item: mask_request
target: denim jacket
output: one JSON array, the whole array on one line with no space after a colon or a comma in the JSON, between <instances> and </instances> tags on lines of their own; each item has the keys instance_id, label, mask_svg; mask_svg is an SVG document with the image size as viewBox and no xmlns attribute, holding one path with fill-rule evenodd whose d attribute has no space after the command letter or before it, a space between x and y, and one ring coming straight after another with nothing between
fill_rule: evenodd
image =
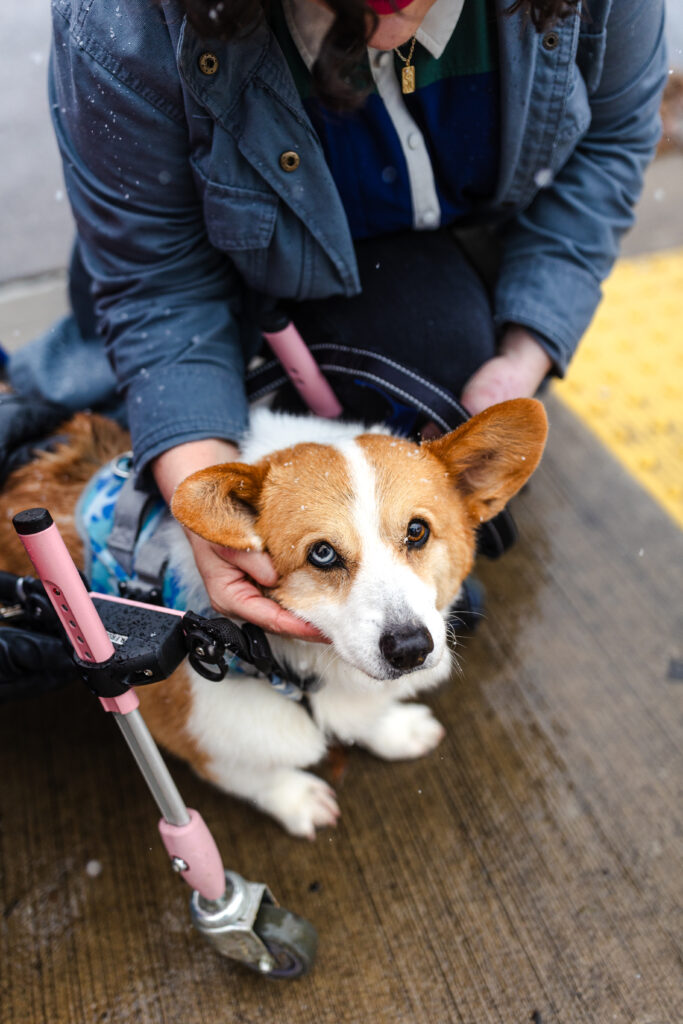
<instances>
[{"instance_id":1,"label":"denim jacket","mask_svg":"<svg viewBox=\"0 0 683 1024\"><path fill-rule=\"evenodd\" d=\"M137 469L174 444L205 437L239 438L248 420L243 383L245 359L254 348L254 332L244 311L245 290L298 300L359 291L353 245L339 196L282 54L265 23L237 41L201 40L186 21L178 0L53 0L54 38L50 76L52 113L78 232L79 253L92 280L98 324L120 387L126 394ZM496 192L480 216L494 224L502 239L502 258L494 302L496 323L517 322L543 334L559 373L564 370L600 299L600 285L616 257L619 237L627 228L660 132L658 109L666 72L662 0L590 0L583 18L574 15L539 35L522 13L504 15L510 0L498 0L502 116L500 170Z\"/></svg>"}]
</instances>

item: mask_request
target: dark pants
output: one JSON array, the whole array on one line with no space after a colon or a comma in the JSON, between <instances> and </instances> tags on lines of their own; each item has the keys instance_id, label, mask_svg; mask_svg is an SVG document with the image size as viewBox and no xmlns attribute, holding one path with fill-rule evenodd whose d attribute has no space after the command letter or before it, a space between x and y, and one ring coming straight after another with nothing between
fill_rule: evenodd
<instances>
[{"instance_id":1,"label":"dark pants","mask_svg":"<svg viewBox=\"0 0 683 1024\"><path fill-rule=\"evenodd\" d=\"M332 344L346 346L386 356L434 382L458 399L468 378L487 360L495 355L496 340L489 292L486 284L449 228L431 232L407 232L359 242L355 245L363 293L351 298L337 297L291 304L286 307L307 344ZM347 412L366 418L373 401L367 389L360 391L335 380L335 387Z\"/></svg>"}]
</instances>

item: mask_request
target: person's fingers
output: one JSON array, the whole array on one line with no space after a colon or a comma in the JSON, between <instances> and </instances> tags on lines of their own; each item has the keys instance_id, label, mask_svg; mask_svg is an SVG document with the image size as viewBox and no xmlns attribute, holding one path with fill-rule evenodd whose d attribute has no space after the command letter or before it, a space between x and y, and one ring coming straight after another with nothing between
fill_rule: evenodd
<instances>
[{"instance_id":1,"label":"person's fingers","mask_svg":"<svg viewBox=\"0 0 683 1024\"><path fill-rule=\"evenodd\" d=\"M278 578L270 556L266 552L252 551L244 551L228 547L214 548L217 555L225 561L237 567L250 577L265 586L274 586Z\"/></svg>"},{"instance_id":2,"label":"person's fingers","mask_svg":"<svg viewBox=\"0 0 683 1024\"><path fill-rule=\"evenodd\" d=\"M223 589L214 599L210 593L213 607L222 614L247 620L259 626L268 632L295 637L306 640L323 641L327 639L311 624L297 617L270 599L263 596L250 583L243 585L233 585Z\"/></svg>"},{"instance_id":3,"label":"person's fingers","mask_svg":"<svg viewBox=\"0 0 683 1024\"><path fill-rule=\"evenodd\" d=\"M504 367L499 367L498 358L487 363L469 379L462 392L461 399L462 403L469 412L474 415L512 395L508 394L509 389L504 378Z\"/></svg>"},{"instance_id":4,"label":"person's fingers","mask_svg":"<svg viewBox=\"0 0 683 1024\"><path fill-rule=\"evenodd\" d=\"M536 366L528 366L522 361L501 354L483 364L468 381L462 391L461 400L467 410L474 415L495 404L514 398L533 396L543 378Z\"/></svg>"},{"instance_id":5,"label":"person's fingers","mask_svg":"<svg viewBox=\"0 0 683 1024\"><path fill-rule=\"evenodd\" d=\"M220 572L213 571L211 577L207 582L207 589L212 606L222 614L247 620L270 632L292 636L306 640L327 642L327 638L314 626L283 608L274 601L262 595L250 580L245 577L239 568L226 562Z\"/></svg>"},{"instance_id":6,"label":"person's fingers","mask_svg":"<svg viewBox=\"0 0 683 1024\"><path fill-rule=\"evenodd\" d=\"M204 581L212 607L221 614L250 621L267 631L306 640L325 642L330 642L316 627L283 608L275 602L261 593L252 579L266 586L274 586L278 578L269 556L263 552L249 552L215 546L197 538L192 544L197 566Z\"/></svg>"}]
</instances>

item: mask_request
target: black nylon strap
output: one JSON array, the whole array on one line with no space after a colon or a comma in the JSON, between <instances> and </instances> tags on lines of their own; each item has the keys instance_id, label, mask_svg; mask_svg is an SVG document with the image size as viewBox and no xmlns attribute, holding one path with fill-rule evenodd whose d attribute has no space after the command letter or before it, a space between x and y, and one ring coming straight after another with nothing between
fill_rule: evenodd
<instances>
[{"instance_id":1,"label":"black nylon strap","mask_svg":"<svg viewBox=\"0 0 683 1024\"><path fill-rule=\"evenodd\" d=\"M321 369L329 377L333 386L335 377L355 377L378 385L400 401L405 402L419 410L432 419L445 431L450 431L467 420L469 415L463 406L445 389L434 384L426 378L384 356L366 350L331 344L313 344L310 349ZM271 360L246 375L247 396L252 401L270 393L287 382L288 378L278 360Z\"/></svg>"},{"instance_id":2,"label":"black nylon strap","mask_svg":"<svg viewBox=\"0 0 683 1024\"><path fill-rule=\"evenodd\" d=\"M117 497L112 528L106 546L129 576L133 571L133 559L135 546L146 510L155 497L151 493L136 489L134 477L130 474L125 480Z\"/></svg>"},{"instance_id":3,"label":"black nylon strap","mask_svg":"<svg viewBox=\"0 0 683 1024\"><path fill-rule=\"evenodd\" d=\"M190 663L201 674L208 678L218 680L223 678L228 668L225 658L225 650L252 665L261 673L270 679L274 678L288 682L303 690L307 688L307 680L303 680L288 667L281 666L273 656L265 631L255 624L246 622L242 627L226 618L202 618L189 611L183 619L189 650Z\"/></svg>"}]
</instances>

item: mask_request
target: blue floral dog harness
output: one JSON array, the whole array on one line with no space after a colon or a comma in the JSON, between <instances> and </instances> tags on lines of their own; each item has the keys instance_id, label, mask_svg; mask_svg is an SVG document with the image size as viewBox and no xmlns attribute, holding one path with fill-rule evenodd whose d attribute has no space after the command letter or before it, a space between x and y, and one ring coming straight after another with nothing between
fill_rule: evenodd
<instances>
[{"instance_id":1,"label":"blue floral dog harness","mask_svg":"<svg viewBox=\"0 0 683 1024\"><path fill-rule=\"evenodd\" d=\"M76 525L84 546L85 572L93 591L115 595L134 592L137 598L181 610L187 610L187 588L168 560L168 547L163 541L174 521L162 497L136 490L131 476L132 454L125 453L101 468L92 478L81 495L76 508ZM203 615L211 613L209 605L194 610Z\"/></svg>"},{"instance_id":2,"label":"blue floral dog harness","mask_svg":"<svg viewBox=\"0 0 683 1024\"><path fill-rule=\"evenodd\" d=\"M104 466L92 478L81 495L76 508L76 525L84 546L85 572L93 591L118 596L122 594L136 600L149 602L184 611L188 610L190 594L177 569L169 560L170 533L178 527L162 497L135 489L132 474L132 453L125 453ZM283 678L279 670L266 673L270 685L284 696L300 702L313 688L313 680L302 680L300 686L290 678ZM234 655L226 663L227 672L248 676L264 676L255 666ZM216 612L208 604L192 610L204 617L216 617ZM192 603L196 605L196 589L192 589Z\"/></svg>"}]
</instances>

